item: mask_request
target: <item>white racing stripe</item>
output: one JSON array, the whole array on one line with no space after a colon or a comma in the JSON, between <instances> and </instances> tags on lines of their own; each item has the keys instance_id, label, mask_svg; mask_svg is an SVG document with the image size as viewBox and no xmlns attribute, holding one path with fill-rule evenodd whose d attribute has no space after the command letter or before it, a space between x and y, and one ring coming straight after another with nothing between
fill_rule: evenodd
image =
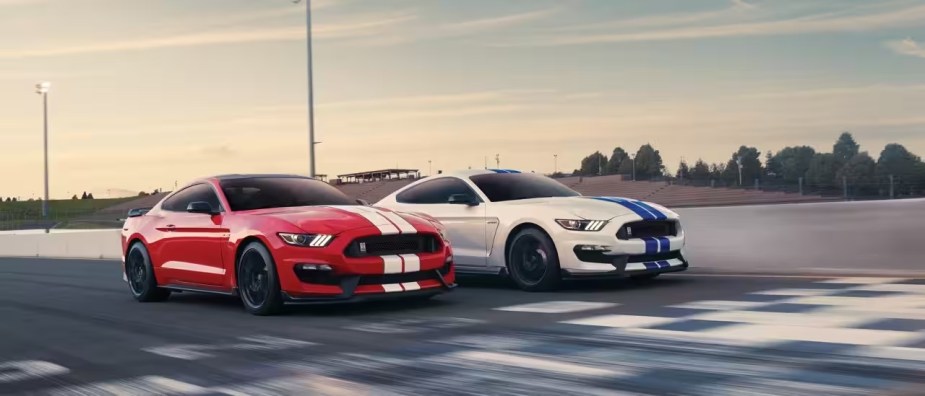
<instances>
[{"instance_id":1,"label":"white racing stripe","mask_svg":"<svg viewBox=\"0 0 925 396\"><path fill-rule=\"evenodd\" d=\"M339 209L362 216L371 223L378 228L382 235L390 235L399 234L400 232L399 228L390 221L380 212L373 209L362 206L331 206L338 209Z\"/></svg>"},{"instance_id":2,"label":"white racing stripe","mask_svg":"<svg viewBox=\"0 0 925 396\"><path fill-rule=\"evenodd\" d=\"M406 220L398 214L394 212L380 211L376 211L385 217L397 226L401 234L416 234L417 232L416 228Z\"/></svg>"},{"instance_id":3,"label":"white racing stripe","mask_svg":"<svg viewBox=\"0 0 925 396\"><path fill-rule=\"evenodd\" d=\"M421 266L420 259L416 254L404 254L400 256L404 261L404 268L403 272L417 272L421 270Z\"/></svg>"},{"instance_id":4,"label":"white racing stripe","mask_svg":"<svg viewBox=\"0 0 925 396\"><path fill-rule=\"evenodd\" d=\"M382 257L384 264L383 274L390 274L401 273L403 266L401 257L397 255L387 255Z\"/></svg>"},{"instance_id":5,"label":"white racing stripe","mask_svg":"<svg viewBox=\"0 0 925 396\"><path fill-rule=\"evenodd\" d=\"M408 282L406 283L401 283L401 287L406 291L420 290L421 288L418 282Z\"/></svg>"},{"instance_id":6,"label":"white racing stripe","mask_svg":"<svg viewBox=\"0 0 925 396\"><path fill-rule=\"evenodd\" d=\"M399 292L403 291L402 285L398 284L382 284L382 286L385 292L389 293L394 292Z\"/></svg>"},{"instance_id":7,"label":"white racing stripe","mask_svg":"<svg viewBox=\"0 0 925 396\"><path fill-rule=\"evenodd\" d=\"M170 261L163 264L161 268L173 269L194 272L222 275L226 272L224 268L220 268L216 267L198 264L176 261Z\"/></svg>"}]
</instances>

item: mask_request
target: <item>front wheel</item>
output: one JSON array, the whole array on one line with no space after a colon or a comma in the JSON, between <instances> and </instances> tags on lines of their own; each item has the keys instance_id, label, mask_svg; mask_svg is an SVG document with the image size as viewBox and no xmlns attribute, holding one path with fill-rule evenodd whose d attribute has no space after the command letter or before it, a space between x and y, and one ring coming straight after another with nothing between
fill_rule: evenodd
<instances>
[{"instance_id":1,"label":"front wheel","mask_svg":"<svg viewBox=\"0 0 925 396\"><path fill-rule=\"evenodd\" d=\"M507 260L508 269L512 279L519 288L528 291L546 291L558 289L561 280L560 267L556 248L548 235L539 229L530 227L521 230L512 238Z\"/></svg>"},{"instance_id":2,"label":"front wheel","mask_svg":"<svg viewBox=\"0 0 925 396\"><path fill-rule=\"evenodd\" d=\"M275 263L270 253L262 243L252 242L245 247L239 258L237 266L237 283L240 296L245 309L252 314L262 316L278 314L282 309L283 303Z\"/></svg>"},{"instance_id":3,"label":"front wheel","mask_svg":"<svg viewBox=\"0 0 925 396\"><path fill-rule=\"evenodd\" d=\"M158 287L150 257L146 248L141 242L136 242L130 248L126 256L125 267L125 274L133 298L140 302L158 302L166 300L172 292L170 290Z\"/></svg>"}]
</instances>

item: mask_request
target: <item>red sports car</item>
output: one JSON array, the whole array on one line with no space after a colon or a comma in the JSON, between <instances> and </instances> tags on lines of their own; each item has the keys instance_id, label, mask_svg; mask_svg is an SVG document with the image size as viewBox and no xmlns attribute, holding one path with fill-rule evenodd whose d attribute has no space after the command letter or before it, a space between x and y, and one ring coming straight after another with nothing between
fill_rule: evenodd
<instances>
[{"instance_id":1,"label":"red sports car","mask_svg":"<svg viewBox=\"0 0 925 396\"><path fill-rule=\"evenodd\" d=\"M247 311L259 315L275 314L287 303L312 303L398 296L428 298L456 287L452 252L442 225L428 217L375 208L350 198L329 184L310 178L287 175L227 175L198 180L172 193L151 209L131 209L122 231L124 277L135 299L144 302L166 300L172 291L192 291L239 295Z\"/></svg>"}]
</instances>

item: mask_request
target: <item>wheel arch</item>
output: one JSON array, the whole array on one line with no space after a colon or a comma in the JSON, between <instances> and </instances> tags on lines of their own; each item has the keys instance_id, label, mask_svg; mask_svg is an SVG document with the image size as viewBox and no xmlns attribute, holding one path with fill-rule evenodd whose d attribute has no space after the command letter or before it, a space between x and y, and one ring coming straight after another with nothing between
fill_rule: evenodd
<instances>
[{"instance_id":1,"label":"wheel arch","mask_svg":"<svg viewBox=\"0 0 925 396\"><path fill-rule=\"evenodd\" d=\"M231 276L229 279L232 289L237 287L237 274L239 261L245 247L249 245L250 243L255 242L261 243L269 252L272 256L273 252L271 244L261 235L257 234L253 234L244 237L239 240L234 250L234 254L233 258Z\"/></svg>"},{"instance_id":2,"label":"wheel arch","mask_svg":"<svg viewBox=\"0 0 925 396\"><path fill-rule=\"evenodd\" d=\"M149 260L150 258L150 251L147 247L147 242L139 234L135 234L128 238L126 240L122 254L123 255L122 264L123 270L123 274L127 274L126 261L127 263L129 253L135 244L141 244L148 252Z\"/></svg>"},{"instance_id":3,"label":"wheel arch","mask_svg":"<svg viewBox=\"0 0 925 396\"><path fill-rule=\"evenodd\" d=\"M550 233L543 227L535 222L529 221L525 221L518 224L509 231L505 239L503 249L502 248L503 255L504 271L509 272L508 259L511 247L511 243L516 235L521 231L528 228L534 228L545 234L553 243L554 248L555 246L555 242ZM557 250L557 256L558 254L558 248Z\"/></svg>"}]
</instances>

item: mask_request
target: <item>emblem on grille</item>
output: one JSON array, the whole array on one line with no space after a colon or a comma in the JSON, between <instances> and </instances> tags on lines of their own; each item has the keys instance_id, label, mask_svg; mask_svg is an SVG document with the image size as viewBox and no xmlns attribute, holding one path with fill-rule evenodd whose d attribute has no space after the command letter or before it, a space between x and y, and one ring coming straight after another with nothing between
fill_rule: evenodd
<instances>
[{"instance_id":1,"label":"emblem on grille","mask_svg":"<svg viewBox=\"0 0 925 396\"><path fill-rule=\"evenodd\" d=\"M359 245L359 249L361 253L366 253L367 251L367 247L365 242L360 242Z\"/></svg>"}]
</instances>

